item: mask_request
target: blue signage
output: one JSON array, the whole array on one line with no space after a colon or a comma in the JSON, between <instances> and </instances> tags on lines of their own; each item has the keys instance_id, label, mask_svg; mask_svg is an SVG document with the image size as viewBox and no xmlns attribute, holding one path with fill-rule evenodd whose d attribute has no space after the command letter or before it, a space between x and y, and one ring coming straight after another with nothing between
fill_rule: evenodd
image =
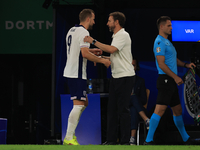
<instances>
[{"instance_id":1,"label":"blue signage","mask_svg":"<svg viewBox=\"0 0 200 150\"><path fill-rule=\"evenodd\" d=\"M183 42L196 42L200 41L200 21L183 21L174 20L170 21L172 22L172 41Z\"/></svg>"}]
</instances>

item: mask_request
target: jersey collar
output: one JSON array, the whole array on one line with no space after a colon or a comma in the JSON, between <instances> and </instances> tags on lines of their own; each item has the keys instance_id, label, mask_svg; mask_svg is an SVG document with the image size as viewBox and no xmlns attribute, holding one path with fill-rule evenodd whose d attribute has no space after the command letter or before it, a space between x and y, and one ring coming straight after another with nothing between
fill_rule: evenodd
<instances>
[{"instance_id":1,"label":"jersey collar","mask_svg":"<svg viewBox=\"0 0 200 150\"><path fill-rule=\"evenodd\" d=\"M81 27L86 28L82 25L76 24L75 27Z\"/></svg>"}]
</instances>

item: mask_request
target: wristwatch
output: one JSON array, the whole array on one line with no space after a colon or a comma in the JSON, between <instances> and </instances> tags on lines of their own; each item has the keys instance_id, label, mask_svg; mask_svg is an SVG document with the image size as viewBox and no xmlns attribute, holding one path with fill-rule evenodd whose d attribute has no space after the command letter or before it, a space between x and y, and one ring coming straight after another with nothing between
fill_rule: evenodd
<instances>
[{"instance_id":1,"label":"wristwatch","mask_svg":"<svg viewBox=\"0 0 200 150\"><path fill-rule=\"evenodd\" d=\"M92 43L93 46L95 44L97 40L95 38Z\"/></svg>"}]
</instances>

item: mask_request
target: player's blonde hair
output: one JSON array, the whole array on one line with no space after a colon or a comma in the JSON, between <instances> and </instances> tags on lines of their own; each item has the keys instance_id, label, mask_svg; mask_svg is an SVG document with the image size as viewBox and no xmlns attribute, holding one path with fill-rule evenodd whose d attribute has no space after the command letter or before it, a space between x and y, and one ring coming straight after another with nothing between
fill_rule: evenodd
<instances>
[{"instance_id":1,"label":"player's blonde hair","mask_svg":"<svg viewBox=\"0 0 200 150\"><path fill-rule=\"evenodd\" d=\"M91 9L84 9L80 12L79 17L80 22L84 22L88 16L89 17L91 18L92 17L92 13L93 13L95 12Z\"/></svg>"}]
</instances>

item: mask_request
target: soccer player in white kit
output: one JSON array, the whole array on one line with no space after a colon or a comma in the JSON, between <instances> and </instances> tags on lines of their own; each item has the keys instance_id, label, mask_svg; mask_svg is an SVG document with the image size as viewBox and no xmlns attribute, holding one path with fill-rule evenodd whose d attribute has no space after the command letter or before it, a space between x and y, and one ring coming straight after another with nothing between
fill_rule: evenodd
<instances>
[{"instance_id":1,"label":"soccer player in white kit","mask_svg":"<svg viewBox=\"0 0 200 150\"><path fill-rule=\"evenodd\" d=\"M96 56L95 54L101 55L102 51L99 49L89 49L90 44L86 42L84 42L84 38L85 36L89 36L89 32L86 30L90 30L95 23L94 18L95 20L95 15L93 10L89 9L84 9L80 12L79 16L80 24L73 27L69 30L66 37L67 55L67 60L63 76L68 78L67 79L68 87L69 87L71 96L71 100L73 100L73 108L70 113L68 119L68 125L66 135L64 141L63 140L63 145L79 145L75 135L75 130L79 121L81 115L84 110L88 104L88 101L86 93L87 87L87 77L86 73L87 59L96 63L102 63L107 67L109 67L111 63L108 59L106 59Z\"/></svg>"}]
</instances>

